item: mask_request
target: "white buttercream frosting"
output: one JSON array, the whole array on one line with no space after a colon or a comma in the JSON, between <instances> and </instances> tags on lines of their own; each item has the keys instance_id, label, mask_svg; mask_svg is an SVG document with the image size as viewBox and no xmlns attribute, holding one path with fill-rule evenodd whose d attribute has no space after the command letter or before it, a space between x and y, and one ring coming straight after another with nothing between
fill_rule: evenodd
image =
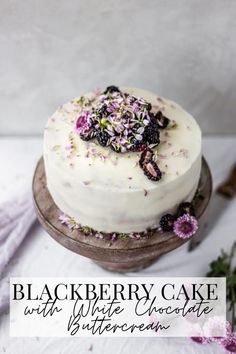
<instances>
[{"instance_id":1,"label":"white buttercream frosting","mask_svg":"<svg viewBox=\"0 0 236 354\"><path fill-rule=\"evenodd\" d=\"M102 232L141 232L149 228L157 227L161 216L168 212L174 211L180 202L191 200L195 193L199 179L201 167L201 131L194 118L181 107L172 101L161 98L151 92L133 88L121 88L122 91L127 92L137 97L142 97L152 104L154 111L161 110L165 116L176 122L176 128L168 127L160 132L161 143L155 150L158 165L163 174L160 181L150 181L144 174L138 163L140 154L135 152L117 153L108 148L101 147L94 139L88 142L81 140L75 129L75 124L81 108L76 99L60 107L48 120L44 136L44 159L47 182L47 186L54 201L61 210L82 224Z\"/></svg>"}]
</instances>

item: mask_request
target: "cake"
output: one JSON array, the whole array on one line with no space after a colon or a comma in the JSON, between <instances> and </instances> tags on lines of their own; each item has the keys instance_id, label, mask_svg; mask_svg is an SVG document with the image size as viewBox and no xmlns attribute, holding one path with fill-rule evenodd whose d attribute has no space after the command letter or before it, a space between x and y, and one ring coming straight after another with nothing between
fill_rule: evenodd
<instances>
[{"instance_id":1,"label":"cake","mask_svg":"<svg viewBox=\"0 0 236 354\"><path fill-rule=\"evenodd\" d=\"M111 233L140 233L157 228L163 215L175 214L181 202L191 202L197 190L201 170L202 152L201 131L195 119L180 106L174 102L160 97L149 91L133 88L111 86L106 89L86 94L60 106L48 120L44 135L44 163L48 190L55 203L60 210L84 227L88 227L96 232Z\"/></svg>"}]
</instances>

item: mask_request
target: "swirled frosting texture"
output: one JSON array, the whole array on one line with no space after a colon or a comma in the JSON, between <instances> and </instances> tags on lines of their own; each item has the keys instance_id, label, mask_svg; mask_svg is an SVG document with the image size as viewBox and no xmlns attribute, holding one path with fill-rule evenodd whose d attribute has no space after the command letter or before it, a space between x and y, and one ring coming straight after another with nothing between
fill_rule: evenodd
<instances>
[{"instance_id":1,"label":"swirled frosting texture","mask_svg":"<svg viewBox=\"0 0 236 354\"><path fill-rule=\"evenodd\" d=\"M75 129L76 120L81 111L81 100L75 99L61 106L48 120L44 135L44 159L47 182L47 186L54 201L61 210L82 224L103 232L141 232L158 226L161 216L168 212L173 212L182 201L188 201L193 198L198 184L201 167L201 131L194 118L174 102L159 97L151 92L133 88L121 88L122 91L127 92L137 97L142 97L152 104L153 111L161 110L163 114L172 120L170 127L160 131L161 142L158 147L154 149L157 163L163 174L161 180L157 182L149 181L138 165L140 154L136 152L117 153L108 148L101 147L95 140L86 142L81 140ZM84 95L91 98L93 94Z\"/></svg>"}]
</instances>

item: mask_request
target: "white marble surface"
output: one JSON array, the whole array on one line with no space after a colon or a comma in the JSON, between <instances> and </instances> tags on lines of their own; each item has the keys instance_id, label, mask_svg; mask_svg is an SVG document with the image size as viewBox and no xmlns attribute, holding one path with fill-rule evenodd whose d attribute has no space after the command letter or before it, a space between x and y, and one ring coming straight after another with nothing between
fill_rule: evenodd
<instances>
[{"instance_id":1,"label":"white marble surface","mask_svg":"<svg viewBox=\"0 0 236 354\"><path fill-rule=\"evenodd\" d=\"M0 134L41 134L47 117L62 103L82 93L111 84L138 87L151 90L164 97L170 98L180 103L196 117L205 133L236 133L235 109L236 105L236 0L230 0L124 0L49 0L0 0L0 46L1 50L0 61Z\"/></svg>"},{"instance_id":2,"label":"white marble surface","mask_svg":"<svg viewBox=\"0 0 236 354\"><path fill-rule=\"evenodd\" d=\"M64 338L57 339L51 338L9 338L9 316L5 313L0 319L0 353L21 354L43 353L48 354L83 354L87 353L106 354L113 352L117 354L125 353L150 354L154 353L179 354L218 354L223 353L223 349L214 344L204 346L200 346L187 339L163 339L159 338L149 339L140 338L116 339L89 338L85 339L75 338L68 339ZM7 273L12 276L90 276L105 276L109 278L114 275L98 267L90 260L72 253L55 242L40 226L36 226L28 236L7 269ZM157 263L139 273L131 275L156 276L202 276L208 271L208 263L218 255L221 248L229 249L235 238L236 221L235 217L236 207L236 198L228 204L227 208L221 209L219 203L215 198L212 203L212 212L219 208L220 212L207 239L192 253L187 253L187 246L185 245L160 259ZM1 164L0 185L0 201L6 200L11 194L19 192L26 184L31 182L32 174L36 163L42 152L42 141L38 138L6 138L0 140L0 160ZM225 178L231 165L235 162L236 136L226 137L212 137L204 138L203 150L212 170L215 186Z\"/></svg>"}]
</instances>

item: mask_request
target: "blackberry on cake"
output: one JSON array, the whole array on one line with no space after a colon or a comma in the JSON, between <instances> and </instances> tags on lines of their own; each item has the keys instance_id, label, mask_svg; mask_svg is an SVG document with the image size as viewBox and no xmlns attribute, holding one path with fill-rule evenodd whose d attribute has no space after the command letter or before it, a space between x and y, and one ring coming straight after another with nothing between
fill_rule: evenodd
<instances>
[{"instance_id":1,"label":"blackberry on cake","mask_svg":"<svg viewBox=\"0 0 236 354\"><path fill-rule=\"evenodd\" d=\"M106 146L108 145L109 139L110 137L108 133L107 132L103 130L99 130L96 134L96 137L100 145L105 147Z\"/></svg>"},{"instance_id":2,"label":"blackberry on cake","mask_svg":"<svg viewBox=\"0 0 236 354\"><path fill-rule=\"evenodd\" d=\"M158 145L160 142L160 135L159 131L158 126L157 124L151 124L147 126L146 125L143 136L143 140L149 143L149 144L153 144Z\"/></svg>"},{"instance_id":3,"label":"blackberry on cake","mask_svg":"<svg viewBox=\"0 0 236 354\"><path fill-rule=\"evenodd\" d=\"M142 169L144 165L148 163L153 161L154 153L152 149L148 147L146 147L142 152L140 156L139 163L139 164Z\"/></svg>"},{"instance_id":4,"label":"blackberry on cake","mask_svg":"<svg viewBox=\"0 0 236 354\"><path fill-rule=\"evenodd\" d=\"M154 161L150 161L142 166L144 173L148 178L149 179L153 181L158 181L162 178L162 174L159 168L155 162Z\"/></svg>"},{"instance_id":5,"label":"blackberry on cake","mask_svg":"<svg viewBox=\"0 0 236 354\"><path fill-rule=\"evenodd\" d=\"M88 129L83 131L80 135L81 139L85 141L88 141L94 138L95 136L95 132L93 128L91 127L89 128Z\"/></svg>"},{"instance_id":6,"label":"blackberry on cake","mask_svg":"<svg viewBox=\"0 0 236 354\"><path fill-rule=\"evenodd\" d=\"M106 94L116 92L120 92L119 88L113 85L109 86L108 86L104 92L104 94Z\"/></svg>"},{"instance_id":7,"label":"blackberry on cake","mask_svg":"<svg viewBox=\"0 0 236 354\"><path fill-rule=\"evenodd\" d=\"M159 129L165 129L168 125L170 121L170 119L169 119L163 115L161 111L160 111L156 113L155 118L156 118Z\"/></svg>"},{"instance_id":8,"label":"blackberry on cake","mask_svg":"<svg viewBox=\"0 0 236 354\"><path fill-rule=\"evenodd\" d=\"M166 214L163 216L162 217L160 221L160 225L161 229L165 232L169 232L173 230L173 227L175 220L174 216L171 214Z\"/></svg>"},{"instance_id":9,"label":"blackberry on cake","mask_svg":"<svg viewBox=\"0 0 236 354\"><path fill-rule=\"evenodd\" d=\"M195 216L195 210L192 204L193 203L188 202L184 202L180 204L178 208L178 212L177 213L178 217L185 215L183 214L188 214L192 216Z\"/></svg>"}]
</instances>

